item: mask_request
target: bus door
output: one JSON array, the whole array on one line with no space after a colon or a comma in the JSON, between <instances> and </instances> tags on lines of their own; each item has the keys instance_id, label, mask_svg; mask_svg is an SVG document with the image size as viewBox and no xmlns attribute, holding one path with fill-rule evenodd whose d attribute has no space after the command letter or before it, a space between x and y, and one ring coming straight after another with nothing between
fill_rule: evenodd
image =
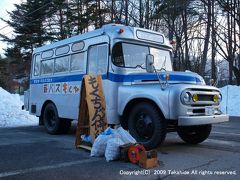
<instances>
[{"instance_id":1,"label":"bus door","mask_svg":"<svg viewBox=\"0 0 240 180\"><path fill-rule=\"evenodd\" d=\"M108 49L108 45L106 42L105 44L101 44L90 46L88 51L87 66L87 74L94 75L99 75L106 76L108 68Z\"/></svg>"}]
</instances>

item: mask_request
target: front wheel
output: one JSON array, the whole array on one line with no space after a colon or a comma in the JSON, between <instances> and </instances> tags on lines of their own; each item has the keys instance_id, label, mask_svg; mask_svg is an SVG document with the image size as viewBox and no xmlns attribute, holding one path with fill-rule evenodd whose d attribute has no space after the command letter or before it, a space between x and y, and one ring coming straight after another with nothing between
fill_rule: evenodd
<instances>
[{"instance_id":1,"label":"front wheel","mask_svg":"<svg viewBox=\"0 0 240 180\"><path fill-rule=\"evenodd\" d=\"M179 127L178 128L177 132L181 139L187 143L192 144L197 144L202 142L208 138L210 134L212 127L212 125L210 124L208 125L191 126L187 126Z\"/></svg>"},{"instance_id":2,"label":"front wheel","mask_svg":"<svg viewBox=\"0 0 240 180\"><path fill-rule=\"evenodd\" d=\"M166 123L164 117L162 117L157 107L150 103L144 102L136 105L130 112L128 120L128 128L130 133L136 140L138 142L144 145L144 147L148 150L155 148L163 142L166 136Z\"/></svg>"}]
</instances>

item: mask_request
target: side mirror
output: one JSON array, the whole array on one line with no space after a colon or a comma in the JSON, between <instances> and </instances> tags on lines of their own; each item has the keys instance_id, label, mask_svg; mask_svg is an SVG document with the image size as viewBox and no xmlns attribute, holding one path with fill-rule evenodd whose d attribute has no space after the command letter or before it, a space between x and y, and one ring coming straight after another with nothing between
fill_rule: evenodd
<instances>
[{"instance_id":1,"label":"side mirror","mask_svg":"<svg viewBox=\"0 0 240 180\"><path fill-rule=\"evenodd\" d=\"M154 56L150 54L147 54L146 59L146 71L149 73L153 73L154 71Z\"/></svg>"}]
</instances>

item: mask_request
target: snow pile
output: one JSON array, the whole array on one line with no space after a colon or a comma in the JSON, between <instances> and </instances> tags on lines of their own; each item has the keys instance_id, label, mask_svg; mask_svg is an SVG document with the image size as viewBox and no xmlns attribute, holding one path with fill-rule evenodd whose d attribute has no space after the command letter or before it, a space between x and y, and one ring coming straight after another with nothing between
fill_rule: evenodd
<instances>
[{"instance_id":1,"label":"snow pile","mask_svg":"<svg viewBox=\"0 0 240 180\"><path fill-rule=\"evenodd\" d=\"M21 100L19 95L17 94L11 94L6 91L0 87L0 127L11 127L24 126L37 125L38 123L38 118L32 115L31 115L26 111L21 109L23 103Z\"/></svg>"},{"instance_id":2,"label":"snow pile","mask_svg":"<svg viewBox=\"0 0 240 180\"><path fill-rule=\"evenodd\" d=\"M221 104L221 111L225 113L230 115L231 116L240 116L240 86L235 86L229 85L222 88L220 88L223 98Z\"/></svg>"}]
</instances>

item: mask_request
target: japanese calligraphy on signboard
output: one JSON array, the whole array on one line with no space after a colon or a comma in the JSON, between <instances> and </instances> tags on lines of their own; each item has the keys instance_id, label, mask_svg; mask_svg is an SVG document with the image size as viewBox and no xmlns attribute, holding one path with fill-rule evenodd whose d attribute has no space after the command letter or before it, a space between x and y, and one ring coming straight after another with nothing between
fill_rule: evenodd
<instances>
[{"instance_id":1,"label":"japanese calligraphy on signboard","mask_svg":"<svg viewBox=\"0 0 240 180\"><path fill-rule=\"evenodd\" d=\"M103 94L102 78L101 76L97 76L85 75L84 78L81 90L81 98L79 115L77 131L76 136L79 137L81 133L81 125L85 126L83 122L80 121L83 121L86 117L87 116L88 117L89 131L92 139L92 143L93 143L98 134L104 131L107 127L106 107L104 93ZM76 141L76 145L78 145L80 141ZM87 115L82 111L87 111ZM83 107L87 105L87 108ZM83 102L86 101L86 103Z\"/></svg>"},{"instance_id":2,"label":"japanese calligraphy on signboard","mask_svg":"<svg viewBox=\"0 0 240 180\"><path fill-rule=\"evenodd\" d=\"M101 76L85 76L84 78L86 90L86 98L89 112L90 126L90 134L92 137L92 139L96 139L95 138L99 133L104 131L107 127L106 118L106 111L105 98L103 93L102 80Z\"/></svg>"}]
</instances>

